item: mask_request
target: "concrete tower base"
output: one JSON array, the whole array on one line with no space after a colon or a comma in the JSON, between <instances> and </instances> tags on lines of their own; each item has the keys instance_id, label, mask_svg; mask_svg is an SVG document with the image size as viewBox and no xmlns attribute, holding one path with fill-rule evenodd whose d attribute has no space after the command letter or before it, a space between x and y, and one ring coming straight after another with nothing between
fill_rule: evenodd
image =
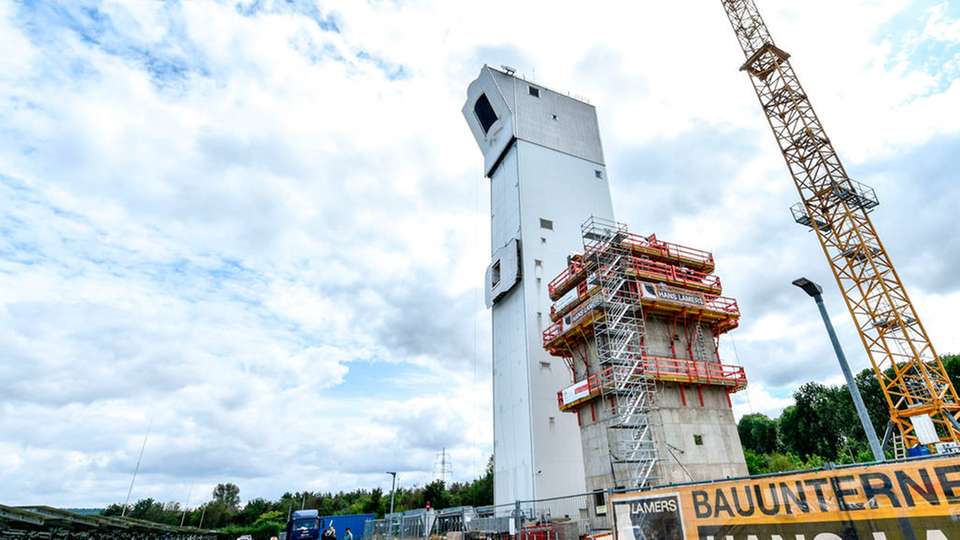
<instances>
[{"instance_id":1,"label":"concrete tower base","mask_svg":"<svg viewBox=\"0 0 960 540\"><path fill-rule=\"evenodd\" d=\"M658 473L659 483L664 484L711 480L744 476L748 473L734 417L725 389L709 386L682 385L674 383L657 384L657 407L653 413L654 437L660 462ZM589 491L605 490L612 487L629 487L630 473L628 465L614 463L610 455L611 426L615 423L611 398L600 398L579 410L586 486ZM594 413L598 420L592 420Z\"/></svg>"}]
</instances>

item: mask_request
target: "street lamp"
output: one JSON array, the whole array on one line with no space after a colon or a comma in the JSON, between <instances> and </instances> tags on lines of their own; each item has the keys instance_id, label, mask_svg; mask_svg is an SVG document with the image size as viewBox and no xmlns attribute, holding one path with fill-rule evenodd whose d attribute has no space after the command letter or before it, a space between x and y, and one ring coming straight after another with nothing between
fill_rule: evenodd
<instances>
[{"instance_id":1,"label":"street lamp","mask_svg":"<svg viewBox=\"0 0 960 540\"><path fill-rule=\"evenodd\" d=\"M868 440L875 461L880 462L884 461L884 454L871 421L864 405L861 395L853 377L831 321L825 308L822 296L822 287L806 278L801 277L793 281L792 284L802 289L814 299L828 333L854 404L859 418Z\"/></svg>"},{"instance_id":2,"label":"street lamp","mask_svg":"<svg viewBox=\"0 0 960 540\"><path fill-rule=\"evenodd\" d=\"M386 474L392 475L392 484L390 504L390 514L394 514L394 502L395 496L396 482L397 472L386 471Z\"/></svg>"}]
</instances>

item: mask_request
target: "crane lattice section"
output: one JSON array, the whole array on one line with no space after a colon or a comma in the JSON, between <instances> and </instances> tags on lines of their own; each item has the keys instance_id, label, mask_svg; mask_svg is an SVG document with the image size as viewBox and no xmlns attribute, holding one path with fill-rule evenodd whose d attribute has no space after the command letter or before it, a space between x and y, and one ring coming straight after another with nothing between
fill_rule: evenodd
<instances>
[{"instance_id":1,"label":"crane lattice section","mask_svg":"<svg viewBox=\"0 0 960 540\"><path fill-rule=\"evenodd\" d=\"M874 191L849 177L789 62L790 55L775 45L769 31L752 0L721 0L746 59L740 70L747 71L802 200L793 210L796 221L811 228L815 232L853 318L891 411L891 418L909 448L920 443L911 417L927 414L934 422L942 441L960 442L960 404L955 390L869 216L878 203Z\"/></svg>"}]
</instances>

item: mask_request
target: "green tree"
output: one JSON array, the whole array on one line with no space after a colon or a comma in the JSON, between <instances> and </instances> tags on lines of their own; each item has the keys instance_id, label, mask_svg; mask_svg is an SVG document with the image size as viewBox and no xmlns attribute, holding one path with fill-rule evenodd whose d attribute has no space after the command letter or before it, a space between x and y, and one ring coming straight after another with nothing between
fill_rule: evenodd
<instances>
[{"instance_id":1,"label":"green tree","mask_svg":"<svg viewBox=\"0 0 960 540\"><path fill-rule=\"evenodd\" d=\"M278 510L274 510L265 512L257 517L253 524L253 527L258 527L265 523L281 523L285 522L285 514Z\"/></svg>"},{"instance_id":2,"label":"green tree","mask_svg":"<svg viewBox=\"0 0 960 540\"><path fill-rule=\"evenodd\" d=\"M855 378L869 416L878 436L882 438L890 418L889 406L884 396L879 383L872 368L867 368L857 374ZM960 355L945 355L940 357L945 369L955 388L960 389ZM892 371L888 370L888 376L892 376Z\"/></svg>"},{"instance_id":3,"label":"green tree","mask_svg":"<svg viewBox=\"0 0 960 540\"><path fill-rule=\"evenodd\" d=\"M212 495L214 501L223 505L228 511L237 511L240 503L239 487L232 483L219 483L214 489Z\"/></svg>"},{"instance_id":4,"label":"green tree","mask_svg":"<svg viewBox=\"0 0 960 540\"><path fill-rule=\"evenodd\" d=\"M270 502L262 498L256 498L247 502L236 516L233 522L242 525L249 525L253 523L263 514L271 510L272 506Z\"/></svg>"},{"instance_id":5,"label":"green tree","mask_svg":"<svg viewBox=\"0 0 960 540\"><path fill-rule=\"evenodd\" d=\"M214 500L205 504L202 510L203 520L203 527L207 529L214 529L224 527L231 523L232 519L236 514L223 502Z\"/></svg>"},{"instance_id":6,"label":"green tree","mask_svg":"<svg viewBox=\"0 0 960 540\"><path fill-rule=\"evenodd\" d=\"M804 468L803 465L803 461L793 454L774 453L769 456L768 472L783 472L796 470Z\"/></svg>"},{"instance_id":7,"label":"green tree","mask_svg":"<svg viewBox=\"0 0 960 540\"><path fill-rule=\"evenodd\" d=\"M103 510L102 515L107 516L120 516L123 512L123 505L116 503L108 506Z\"/></svg>"},{"instance_id":8,"label":"green tree","mask_svg":"<svg viewBox=\"0 0 960 540\"><path fill-rule=\"evenodd\" d=\"M288 512L305 507L319 510L322 515L332 515L352 513L375 513L382 517L388 510L390 497L380 489L343 491L337 493L303 492L286 492L277 500L253 499L240 507L239 487L230 483L220 483L213 491L213 500L187 511L185 522L187 526L216 530L224 537L234 537L249 534L257 540L266 540L282 530ZM442 482L434 482L425 486L398 489L396 495L396 509L400 511L424 507L428 499L434 508L440 508L460 505L485 506L493 503L493 460L492 455L483 476L472 481L447 485ZM178 503L161 503L153 499L143 499L127 509L127 515L159 523L179 525L183 510ZM117 516L123 512L123 505L113 503L103 511L104 515Z\"/></svg>"},{"instance_id":9,"label":"green tree","mask_svg":"<svg viewBox=\"0 0 960 540\"><path fill-rule=\"evenodd\" d=\"M447 491L444 480L436 480L425 486L423 492L424 506L429 503L431 507L437 509L446 508L450 506L450 495Z\"/></svg>"},{"instance_id":10,"label":"green tree","mask_svg":"<svg viewBox=\"0 0 960 540\"><path fill-rule=\"evenodd\" d=\"M945 355L941 357L945 370L950 378L955 388L960 392L960 355Z\"/></svg>"},{"instance_id":11,"label":"green tree","mask_svg":"<svg viewBox=\"0 0 960 540\"><path fill-rule=\"evenodd\" d=\"M127 515L132 518L145 520L158 523L165 523L169 524L172 520L167 514L176 515L176 511L170 512L166 512L163 504L151 498L138 500Z\"/></svg>"},{"instance_id":12,"label":"green tree","mask_svg":"<svg viewBox=\"0 0 960 540\"><path fill-rule=\"evenodd\" d=\"M844 411L841 409L843 401L836 388L832 388L812 382L802 385L794 394L795 405L786 408L780 417L779 430L784 448L804 459L811 455L818 455L830 460L836 460L843 443L844 430L850 426L843 426Z\"/></svg>"},{"instance_id":13,"label":"green tree","mask_svg":"<svg viewBox=\"0 0 960 540\"><path fill-rule=\"evenodd\" d=\"M372 490L368 498L364 501L364 505L362 511L364 513L378 513L381 503L384 498L382 489L378 487Z\"/></svg>"},{"instance_id":14,"label":"green tree","mask_svg":"<svg viewBox=\"0 0 960 540\"><path fill-rule=\"evenodd\" d=\"M769 467L769 455L762 453L758 453L749 448L744 448L744 458L750 475L762 474L770 472Z\"/></svg>"},{"instance_id":15,"label":"green tree","mask_svg":"<svg viewBox=\"0 0 960 540\"><path fill-rule=\"evenodd\" d=\"M759 454L768 454L777 450L778 446L778 427L777 422L763 414L758 413L754 414L744 415L739 422L737 427L740 439L743 447Z\"/></svg>"},{"instance_id":16,"label":"green tree","mask_svg":"<svg viewBox=\"0 0 960 540\"><path fill-rule=\"evenodd\" d=\"M856 375L855 380L867 411L878 437L882 437L890 418L889 409L878 380L872 368L866 368Z\"/></svg>"}]
</instances>

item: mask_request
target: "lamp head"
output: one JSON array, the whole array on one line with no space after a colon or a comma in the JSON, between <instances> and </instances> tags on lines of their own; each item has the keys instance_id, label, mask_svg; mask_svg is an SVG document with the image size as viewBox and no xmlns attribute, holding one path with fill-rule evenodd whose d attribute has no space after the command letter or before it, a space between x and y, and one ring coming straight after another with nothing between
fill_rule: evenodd
<instances>
[{"instance_id":1,"label":"lamp head","mask_svg":"<svg viewBox=\"0 0 960 540\"><path fill-rule=\"evenodd\" d=\"M802 289L810 296L815 298L821 295L823 291L822 287L807 278L802 277L793 281L792 284Z\"/></svg>"}]
</instances>

